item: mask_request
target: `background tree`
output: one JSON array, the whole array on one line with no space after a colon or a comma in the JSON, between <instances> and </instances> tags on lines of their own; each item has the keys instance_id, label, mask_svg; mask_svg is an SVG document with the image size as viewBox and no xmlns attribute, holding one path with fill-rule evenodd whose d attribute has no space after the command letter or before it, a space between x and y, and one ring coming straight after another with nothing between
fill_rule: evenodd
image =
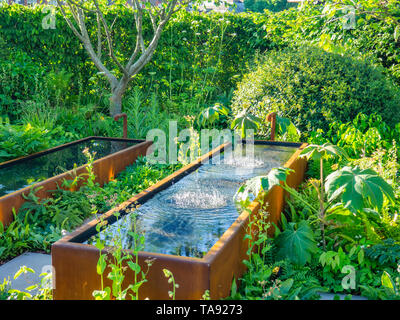
<instances>
[{"instance_id":1,"label":"background tree","mask_svg":"<svg viewBox=\"0 0 400 320\"><path fill-rule=\"evenodd\" d=\"M136 43L132 46L132 50L129 55L125 56L115 50L113 32L113 27L115 20L111 23L106 20L104 13L109 4L108 1L100 0L91 0L87 1L77 0L67 0L65 1L57 0L58 6L68 25L81 42L89 56L101 74L105 76L109 83L111 91L110 104L110 115L115 115L121 112L122 104L122 98L130 81L135 77L151 59L157 47L161 35L165 26L170 19L172 15L183 7L187 5L187 2L175 0L165 0L161 1L153 0L146 0L114 1L112 5L127 6L129 7L134 18L135 26L126 26L126 28L132 28L136 35ZM145 35L143 31L143 21L146 16L151 21L152 29L152 35ZM89 21L95 19L94 27L96 36L96 39L92 39L88 30ZM104 55L105 51L111 60L111 64L106 64Z\"/></svg>"}]
</instances>

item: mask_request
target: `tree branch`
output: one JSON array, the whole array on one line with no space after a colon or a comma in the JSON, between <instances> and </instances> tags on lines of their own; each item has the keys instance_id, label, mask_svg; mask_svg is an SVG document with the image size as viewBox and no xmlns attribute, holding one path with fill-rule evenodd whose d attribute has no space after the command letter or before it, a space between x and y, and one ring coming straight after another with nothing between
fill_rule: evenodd
<instances>
[{"instance_id":1,"label":"tree branch","mask_svg":"<svg viewBox=\"0 0 400 320\"><path fill-rule=\"evenodd\" d=\"M126 70L119 61L115 55L113 47L112 38L106 21L97 1L98 0L93 0L93 1L95 5L97 14L100 18L100 20L102 23L105 31L107 43L108 43L109 55L116 64L121 72L125 75L128 75Z\"/></svg>"}]
</instances>

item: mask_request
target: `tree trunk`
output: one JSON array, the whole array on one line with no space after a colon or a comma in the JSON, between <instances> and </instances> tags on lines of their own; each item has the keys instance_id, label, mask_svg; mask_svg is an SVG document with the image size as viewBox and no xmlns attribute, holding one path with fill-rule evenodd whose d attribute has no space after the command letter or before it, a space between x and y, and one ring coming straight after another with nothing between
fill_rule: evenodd
<instances>
[{"instance_id":1,"label":"tree trunk","mask_svg":"<svg viewBox=\"0 0 400 320\"><path fill-rule=\"evenodd\" d=\"M112 95L110 99L110 114L112 117L116 115L121 113L122 109L122 97L124 92L121 90L113 90L112 93Z\"/></svg>"}]
</instances>

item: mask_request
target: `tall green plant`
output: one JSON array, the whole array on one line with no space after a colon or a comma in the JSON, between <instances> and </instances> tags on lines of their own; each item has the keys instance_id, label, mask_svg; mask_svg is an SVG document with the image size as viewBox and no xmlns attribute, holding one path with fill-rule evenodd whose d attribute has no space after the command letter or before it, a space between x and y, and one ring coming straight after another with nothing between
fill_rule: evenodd
<instances>
[{"instance_id":1,"label":"tall green plant","mask_svg":"<svg viewBox=\"0 0 400 320\"><path fill-rule=\"evenodd\" d=\"M326 248L326 244L324 226L325 212L326 208L324 206L325 201L324 188L324 160L326 160L330 157L342 157L346 158L348 157L344 150L336 146L329 143L326 143L322 145L309 145L300 153L300 157L304 157L318 161L320 166L320 187L314 184L312 185L317 189L320 206L320 211L319 216L321 220L321 231L323 243L324 251Z\"/></svg>"}]
</instances>

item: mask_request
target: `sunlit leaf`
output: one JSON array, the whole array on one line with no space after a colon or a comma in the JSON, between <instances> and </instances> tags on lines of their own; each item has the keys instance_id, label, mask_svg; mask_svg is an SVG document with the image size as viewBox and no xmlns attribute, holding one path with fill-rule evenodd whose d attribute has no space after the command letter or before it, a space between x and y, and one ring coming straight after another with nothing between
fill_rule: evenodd
<instances>
[{"instance_id":1,"label":"sunlit leaf","mask_svg":"<svg viewBox=\"0 0 400 320\"><path fill-rule=\"evenodd\" d=\"M325 184L325 190L328 195L328 201L331 201L340 196L344 206L354 212L360 211L365 207L369 207L371 206L380 210L383 206L385 198L392 202L395 200L393 189L389 184L372 169L361 169L357 166L353 168L347 166L334 172L327 176Z\"/></svg>"}]
</instances>

